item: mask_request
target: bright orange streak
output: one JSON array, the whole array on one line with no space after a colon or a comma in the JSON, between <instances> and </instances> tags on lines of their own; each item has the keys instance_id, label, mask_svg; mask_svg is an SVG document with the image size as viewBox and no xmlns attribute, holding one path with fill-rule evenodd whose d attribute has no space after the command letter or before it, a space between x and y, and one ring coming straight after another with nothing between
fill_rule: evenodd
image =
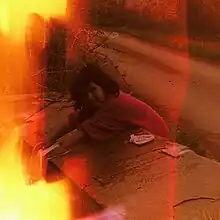
<instances>
[{"instance_id":1,"label":"bright orange streak","mask_svg":"<svg viewBox=\"0 0 220 220\"><path fill-rule=\"evenodd\" d=\"M36 84L32 85L33 83L33 79L29 79L31 74L30 71L30 62L28 61L26 56L27 50L25 43L25 36L27 33L27 27L29 19L31 14L36 13L46 19L52 16L65 16L67 4L66 0L47 0L43 1L35 0L0 0L0 44L1 48L0 61L0 69L1 73L0 80L1 80L0 91L2 86L7 86L10 90L22 92L35 92L30 87L35 88ZM34 31L36 33L36 26ZM32 61L34 63L39 61Z\"/></svg>"},{"instance_id":2,"label":"bright orange streak","mask_svg":"<svg viewBox=\"0 0 220 220\"><path fill-rule=\"evenodd\" d=\"M70 207L68 189L65 181L49 184L44 180L39 166L36 166L36 161L32 165L36 170L39 175L39 180L37 183L30 185L27 184L28 177L28 170L23 161L28 161L30 155L25 159L20 151L20 146L19 142L20 138L19 129L15 125L10 129L0 130L0 219L3 220L57 220L70 220ZM66 0L50 0L46 1L36 0L0 0L0 35L0 44L1 48L0 59L0 86L8 86L12 88L17 87L21 93L26 91L24 87L28 85L34 88L32 92L36 92L35 87L35 82L31 81L30 70L29 66L30 62L27 58L25 39L27 22L31 13L36 13L45 18L52 16L64 16L66 9ZM29 108L27 102L25 106L14 103L14 105L6 102L1 102L0 115L0 121L3 114L5 119L13 117L16 117L16 110L22 108ZM27 84L23 83L26 78ZM40 29L35 27L35 31ZM35 59L39 58L36 55ZM0 99L2 94L0 92Z\"/></svg>"},{"instance_id":3,"label":"bright orange streak","mask_svg":"<svg viewBox=\"0 0 220 220\"><path fill-rule=\"evenodd\" d=\"M1 11L0 20L0 28L3 33L20 40L25 38L24 37L25 31L28 16L32 13L37 13L44 17L44 18L48 18L52 16L61 16L65 15L66 11L66 1L64 0L38 1L40 0L19 0L21 1L13 0L0 0L0 13Z\"/></svg>"},{"instance_id":4,"label":"bright orange streak","mask_svg":"<svg viewBox=\"0 0 220 220\"><path fill-rule=\"evenodd\" d=\"M68 193L66 183L62 181L51 184L47 184L43 179L33 185L27 185L27 175L24 168L22 164L21 156L19 150L18 142L19 138L19 129L15 128L12 132L7 133L7 137L4 141L0 143L1 147L0 154L0 217L1 220L40 220L38 219L47 220L70 220L70 204L68 198Z\"/></svg>"}]
</instances>

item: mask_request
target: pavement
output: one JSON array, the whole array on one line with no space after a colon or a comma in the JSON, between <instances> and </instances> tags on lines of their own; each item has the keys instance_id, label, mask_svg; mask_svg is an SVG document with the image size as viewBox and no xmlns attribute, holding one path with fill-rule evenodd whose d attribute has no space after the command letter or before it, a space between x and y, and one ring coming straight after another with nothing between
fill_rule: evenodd
<instances>
[{"instance_id":1,"label":"pavement","mask_svg":"<svg viewBox=\"0 0 220 220\"><path fill-rule=\"evenodd\" d=\"M177 123L181 125L185 132L193 133L199 136L202 147L208 147L208 149L215 159L220 159L220 119L219 114L220 104L219 100L220 76L219 66L215 66L201 61L195 60L185 55L184 56L165 48L156 46L139 40L130 36L120 34L118 37L109 40L108 48L99 49L111 59L125 80L130 86L130 90L134 92L143 100L151 104L154 104L162 109L165 117L171 128L175 127L171 138L175 139L176 133L175 128Z\"/></svg>"},{"instance_id":2,"label":"pavement","mask_svg":"<svg viewBox=\"0 0 220 220\"><path fill-rule=\"evenodd\" d=\"M40 102L36 95L28 95L25 94L21 95L16 95L4 97L4 99L1 99L1 124L0 137L4 133L5 129L10 129L10 122L15 123L20 126L21 130L21 135L28 144L33 147L36 143L36 141L39 141L38 137L42 137L44 134L44 126L46 125L47 129L53 129L48 133L50 134L57 128L53 127L53 123L48 124L46 119L50 117L51 111L40 111ZM86 217L103 210L103 206L99 204L96 200L89 196L87 192L81 189L69 178L54 164L49 162L48 164L47 171L46 180L51 183L59 180L65 178L68 182L68 190L70 194L70 209L73 219ZM63 102L57 106L56 104L51 105L52 108L53 109L52 114L55 112L59 113L59 108ZM70 110L66 109L69 111L62 111L61 118L64 118L63 115L67 115ZM53 118L54 122L62 123L62 121L57 120ZM49 106L48 104L47 108L51 109Z\"/></svg>"},{"instance_id":3,"label":"pavement","mask_svg":"<svg viewBox=\"0 0 220 220\"><path fill-rule=\"evenodd\" d=\"M63 178L68 181L68 189L70 197L70 205L72 217L72 220L73 220L93 215L94 214L99 213L104 210L103 209L104 207L98 203L97 202L96 200L89 196L89 194L85 191L81 189L69 178L54 164L50 162L48 163L47 172L47 181L51 183Z\"/></svg>"},{"instance_id":4,"label":"pavement","mask_svg":"<svg viewBox=\"0 0 220 220\"><path fill-rule=\"evenodd\" d=\"M99 204L106 206L118 205L124 207L126 212L126 220L146 220L151 219L164 220L170 219L174 220L203 219L219 219L220 179L217 174L220 170L219 163L200 156L191 151L178 158L173 158L160 152L166 145L166 140L158 138L152 144L141 147L127 144L128 137L124 136L114 141L98 145L94 143L84 143L79 154L73 154L54 162L71 181L79 193L77 209L85 208L79 216L101 211ZM126 52L110 49L103 49L119 67L120 72L126 74L126 80L137 93L147 101L152 100L165 108L169 114L169 121L175 123L179 116L191 122L197 130L205 130L206 134L218 128L219 117L214 118L218 108L217 96L218 78L215 68L207 69L206 63L202 69L212 71L211 80L207 74L194 71L189 68L184 72L169 67L167 60L164 64L155 58L151 59L143 54L135 53L130 50ZM55 132L61 124L66 122L68 115L72 110L71 108L60 108L63 103L55 103L31 117L29 122L22 126L23 135L29 144L33 146L37 138L45 134L47 139ZM150 47L141 46L145 52L158 54L158 48L154 50ZM27 107L16 110L11 104L11 113L26 109L28 114L32 113L32 108ZM161 52L161 57L173 57ZM172 60L177 68L181 65L176 61ZM46 126L38 126L44 120ZM207 144L208 149L215 145ZM83 197L81 191L87 197ZM216 140L218 145L218 134ZM127 39L123 39L124 44Z\"/></svg>"},{"instance_id":5,"label":"pavement","mask_svg":"<svg viewBox=\"0 0 220 220\"><path fill-rule=\"evenodd\" d=\"M220 179L217 174L220 170L220 164L212 160L199 156L190 150L178 158L174 158L161 152L162 149L167 148L167 143L164 139L157 137L155 142L139 147L127 143L128 136L126 135L109 142L100 144L90 142L90 143L83 142L80 146L80 150L53 161L74 184L80 188L98 203L107 207L115 206L124 207L126 214L125 220L142 220L155 219L160 220L171 219L176 220L201 219L197 216L208 214L210 216L216 213L216 208L213 208L218 202L220 198L220 188L219 190ZM58 129L62 123L65 123L68 115L72 110L71 108L59 108L64 104L56 103L51 105L31 118L31 122L24 125L23 129L28 130L46 115L46 121L45 134L50 139L51 132ZM39 127L37 132L42 134L42 128ZM36 130L32 130L34 135L36 135ZM29 132L28 136L31 136Z\"/></svg>"}]
</instances>

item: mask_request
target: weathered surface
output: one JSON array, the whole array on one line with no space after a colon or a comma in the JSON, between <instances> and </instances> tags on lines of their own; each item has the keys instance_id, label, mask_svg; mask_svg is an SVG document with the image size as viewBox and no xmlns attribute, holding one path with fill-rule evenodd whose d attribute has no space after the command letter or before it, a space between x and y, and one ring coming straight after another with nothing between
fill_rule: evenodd
<instances>
[{"instance_id":1,"label":"weathered surface","mask_svg":"<svg viewBox=\"0 0 220 220\"><path fill-rule=\"evenodd\" d=\"M220 15L219 11L220 7L219 0L151 0L131 0L115 1L117 0L110 1L92 0L92 8L94 11L93 20L95 16L96 21L97 19L101 23L107 24L108 22L115 26L119 25L123 20L125 25L132 25L136 27L142 23L141 27L144 29L153 28L148 24L153 24L153 22L157 22L158 28L162 30L160 24L166 24L165 30L174 31L182 29L182 33L186 33L188 30L193 31L197 30L201 30L202 36L206 35L206 30L214 30L215 32L219 32L219 23ZM125 14L129 11L135 12L127 15ZM108 19L114 17L113 21L111 23ZM174 28L171 24L175 22L176 26ZM124 15L124 19L121 19L120 15ZM166 22L170 22L167 25Z\"/></svg>"},{"instance_id":2,"label":"weathered surface","mask_svg":"<svg viewBox=\"0 0 220 220\"><path fill-rule=\"evenodd\" d=\"M72 215L72 219L80 218L91 215L98 212L103 210L103 207L88 195L88 193L79 188L72 180L67 178L64 173L57 168L53 163L49 163L48 166L48 182L58 181L58 180L63 178L66 179L69 187L70 205Z\"/></svg>"},{"instance_id":3,"label":"weathered surface","mask_svg":"<svg viewBox=\"0 0 220 220\"><path fill-rule=\"evenodd\" d=\"M165 111L168 120L173 128L178 123L184 128L186 132L196 133L205 147L207 147L215 158L220 159L219 145L220 141L220 122L219 111L220 107L219 96L220 78L218 65L213 65L189 58L187 55L183 56L167 49L148 44L126 35L119 35L119 37L111 40L109 44L110 49L103 49L102 52L105 52L119 68L120 72L124 74L126 82L131 85L130 90L146 102L155 104ZM116 50L111 48L121 49L121 53ZM177 135L174 131L173 138Z\"/></svg>"},{"instance_id":4,"label":"weathered surface","mask_svg":"<svg viewBox=\"0 0 220 220\"><path fill-rule=\"evenodd\" d=\"M219 200L210 204L202 210L197 210L197 211L193 217L192 219L195 220L216 220L220 219L220 211L219 213L220 207L220 202Z\"/></svg>"},{"instance_id":5,"label":"weathered surface","mask_svg":"<svg viewBox=\"0 0 220 220\"><path fill-rule=\"evenodd\" d=\"M209 204L220 197L219 185L220 179L213 173L217 173L220 168L219 164L200 157L192 152L185 154L181 159L173 159L162 154L159 149L162 147L163 140L159 140L151 145L146 145L141 148L131 145L124 145L123 142L107 144L103 146L90 146L78 154L66 157L62 161L58 160L54 161L61 167L64 172L101 204L116 205L122 205L126 208L127 219L165 219L169 216L175 215L175 219L189 219L194 214L195 208L200 209ZM80 170L88 175L83 179L77 179L76 171Z\"/></svg>"},{"instance_id":6,"label":"weathered surface","mask_svg":"<svg viewBox=\"0 0 220 220\"><path fill-rule=\"evenodd\" d=\"M114 141L103 144L99 144L92 143L88 144L84 143L80 150L63 158L53 160L70 179L71 179L81 188L87 192L100 203L106 205L117 204L125 206L127 215L127 219L136 220L156 219L161 220L170 218L174 215L176 220L187 220L194 216L195 209L201 209L216 200L220 198L220 191L219 189L220 179L217 174L220 169L220 165L215 162L199 156L192 152L185 153L181 158L175 159L165 155L161 151L165 143L163 139L158 139L150 144L140 147L125 143L129 138L125 136ZM48 113L47 123L54 122L54 127L49 128L53 130L58 128L61 117L64 121L67 113L60 114L56 109L58 104L51 106L45 111ZM45 113L41 112L36 118L40 118L39 115ZM62 110L67 112L69 110Z\"/></svg>"},{"instance_id":7,"label":"weathered surface","mask_svg":"<svg viewBox=\"0 0 220 220\"><path fill-rule=\"evenodd\" d=\"M4 97L6 98L1 100L4 101L11 102L10 106L12 112L10 113L10 109L5 109L5 115L0 115L2 116L1 120L13 120L16 124L21 126L21 131L23 131L21 134L26 142L31 145L28 148L35 145L38 141L45 137L44 136L45 128L50 135L59 127L62 122L66 123L65 119L68 117L63 117L63 115L67 116L70 111L70 108L65 108L66 103L64 102L48 106L46 110L42 110L42 111L35 114L34 113L39 105L39 103L34 103L31 108L31 102L36 102L36 96L17 96ZM71 179L68 179L70 198L70 206L72 214L74 217L73 219L87 216L100 211L104 208L88 195L88 193L80 189L77 185L73 183ZM66 177L57 167L50 163L47 170L47 182L53 182ZM14 106L17 107L23 106L25 108L19 108L13 109ZM0 125L7 130L8 126L4 127L4 123ZM30 117L28 121L23 120L28 117ZM61 106L65 107L61 110L59 109ZM27 102L29 108L26 109ZM48 121L46 120L47 118L52 120ZM34 115L31 117L32 113ZM18 119L20 120L18 123Z\"/></svg>"},{"instance_id":8,"label":"weathered surface","mask_svg":"<svg viewBox=\"0 0 220 220\"><path fill-rule=\"evenodd\" d=\"M144 19L149 19L149 17L153 20L160 21L177 19L178 13L178 7L180 3L176 0L166 1L167 0L151 1L146 1L138 0L134 1L130 0L125 0L125 7L128 9L133 10L143 15L143 20L144 18L144 16L149 16Z\"/></svg>"}]
</instances>

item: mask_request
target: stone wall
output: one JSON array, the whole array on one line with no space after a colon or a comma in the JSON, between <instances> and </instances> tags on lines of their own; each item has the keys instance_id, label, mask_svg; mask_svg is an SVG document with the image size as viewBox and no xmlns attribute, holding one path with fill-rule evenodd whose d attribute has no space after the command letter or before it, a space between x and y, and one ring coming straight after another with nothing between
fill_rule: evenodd
<instances>
[{"instance_id":1,"label":"stone wall","mask_svg":"<svg viewBox=\"0 0 220 220\"><path fill-rule=\"evenodd\" d=\"M155 0L157 1L151 0L129 0L125 0L125 8L130 9L128 10L133 10L142 15L145 15L152 18L152 20L158 21L167 20L172 20L177 18L178 12L177 13L178 8L179 0L171 0L167 1L163 0Z\"/></svg>"},{"instance_id":2,"label":"stone wall","mask_svg":"<svg viewBox=\"0 0 220 220\"><path fill-rule=\"evenodd\" d=\"M218 32L220 29L220 0L110 0L106 1L98 0L90 0L90 5L92 12L93 10L92 18L95 18L96 23L107 24L124 25L128 25L132 23L133 26L137 25L138 26L148 27L148 23L155 23L164 25L166 23L172 23L172 25L168 24L172 30L176 26L180 25L181 26L185 23L187 27L193 30L198 29L205 31L211 31ZM176 24L173 26L174 22Z\"/></svg>"}]
</instances>

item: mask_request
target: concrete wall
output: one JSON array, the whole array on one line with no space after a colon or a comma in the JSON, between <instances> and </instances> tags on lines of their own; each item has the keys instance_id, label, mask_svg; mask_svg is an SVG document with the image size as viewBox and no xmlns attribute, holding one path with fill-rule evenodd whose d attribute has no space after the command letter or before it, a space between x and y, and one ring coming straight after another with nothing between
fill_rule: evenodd
<instances>
[{"instance_id":1,"label":"concrete wall","mask_svg":"<svg viewBox=\"0 0 220 220\"><path fill-rule=\"evenodd\" d=\"M144 0L146 1L140 0L125 0L125 6L127 9L134 10L139 13L145 15L149 16L154 20L158 21L163 20L169 20L176 19L177 17L177 13L179 1L177 0L154 0Z\"/></svg>"}]
</instances>

